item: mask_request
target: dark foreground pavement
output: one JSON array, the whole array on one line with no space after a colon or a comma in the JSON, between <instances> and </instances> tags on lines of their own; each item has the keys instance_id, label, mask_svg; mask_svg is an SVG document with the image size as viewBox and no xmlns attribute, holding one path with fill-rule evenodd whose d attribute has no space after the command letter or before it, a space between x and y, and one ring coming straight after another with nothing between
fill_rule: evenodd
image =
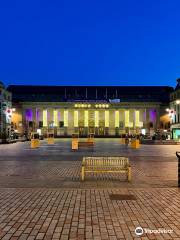
<instances>
[{"instance_id":1,"label":"dark foreground pavement","mask_svg":"<svg viewBox=\"0 0 180 240\"><path fill-rule=\"evenodd\" d=\"M142 145L140 149L134 150L119 144L119 140L115 139L98 139L94 149L83 149L78 152L72 152L70 149L70 139L59 139L54 146L47 146L45 141L41 142L41 148L34 150L30 149L29 143L21 143L6 145L0 145L0 239L18 239L22 240L27 239L105 239L125 239L129 240L134 239L180 239L180 191L177 187L177 160L175 156L175 151L179 151L180 146L154 146ZM80 181L80 175L82 156L107 155L129 156L132 167L132 183L128 183L125 176L117 174L112 174L88 175L84 183ZM139 238L135 233L136 227L142 227L144 232ZM115 200L111 200L114 196Z\"/></svg>"}]
</instances>

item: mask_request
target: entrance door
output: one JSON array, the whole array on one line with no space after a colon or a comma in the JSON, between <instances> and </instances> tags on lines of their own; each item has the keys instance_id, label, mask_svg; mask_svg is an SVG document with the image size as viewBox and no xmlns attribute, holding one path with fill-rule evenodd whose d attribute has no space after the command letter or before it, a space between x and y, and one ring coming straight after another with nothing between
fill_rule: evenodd
<instances>
[{"instance_id":1,"label":"entrance door","mask_svg":"<svg viewBox=\"0 0 180 240\"><path fill-rule=\"evenodd\" d=\"M100 136L104 136L105 135L105 131L104 127L99 127L99 134Z\"/></svg>"},{"instance_id":2,"label":"entrance door","mask_svg":"<svg viewBox=\"0 0 180 240\"><path fill-rule=\"evenodd\" d=\"M89 127L89 134L95 134L95 128L93 127Z\"/></svg>"},{"instance_id":3,"label":"entrance door","mask_svg":"<svg viewBox=\"0 0 180 240\"><path fill-rule=\"evenodd\" d=\"M79 127L79 136L84 136L84 127Z\"/></svg>"}]
</instances>

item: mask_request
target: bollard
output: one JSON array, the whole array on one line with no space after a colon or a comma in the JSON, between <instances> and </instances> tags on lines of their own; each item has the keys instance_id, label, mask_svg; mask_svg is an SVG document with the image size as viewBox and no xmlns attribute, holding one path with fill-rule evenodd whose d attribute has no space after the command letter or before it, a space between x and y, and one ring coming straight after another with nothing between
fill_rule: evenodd
<instances>
[{"instance_id":1,"label":"bollard","mask_svg":"<svg viewBox=\"0 0 180 240\"><path fill-rule=\"evenodd\" d=\"M72 150L78 150L79 144L78 139L72 139Z\"/></svg>"},{"instance_id":2,"label":"bollard","mask_svg":"<svg viewBox=\"0 0 180 240\"><path fill-rule=\"evenodd\" d=\"M48 138L47 141L48 145L53 145L54 143L54 138Z\"/></svg>"},{"instance_id":3,"label":"bollard","mask_svg":"<svg viewBox=\"0 0 180 240\"><path fill-rule=\"evenodd\" d=\"M40 146L39 134L35 132L33 133L31 133L31 148L34 148L32 149L37 148Z\"/></svg>"},{"instance_id":4,"label":"bollard","mask_svg":"<svg viewBox=\"0 0 180 240\"><path fill-rule=\"evenodd\" d=\"M72 148L71 146L72 150L78 150L79 144L79 138L78 134L72 134Z\"/></svg>"},{"instance_id":5,"label":"bollard","mask_svg":"<svg viewBox=\"0 0 180 240\"><path fill-rule=\"evenodd\" d=\"M179 156L180 152L176 152L176 155L178 159L178 187L180 187L180 154Z\"/></svg>"},{"instance_id":6,"label":"bollard","mask_svg":"<svg viewBox=\"0 0 180 240\"><path fill-rule=\"evenodd\" d=\"M140 146L139 139L133 139L131 142L131 147L135 149L139 148Z\"/></svg>"},{"instance_id":7,"label":"bollard","mask_svg":"<svg viewBox=\"0 0 180 240\"><path fill-rule=\"evenodd\" d=\"M52 133L48 133L47 139L47 143L50 145L54 144L54 134Z\"/></svg>"}]
</instances>

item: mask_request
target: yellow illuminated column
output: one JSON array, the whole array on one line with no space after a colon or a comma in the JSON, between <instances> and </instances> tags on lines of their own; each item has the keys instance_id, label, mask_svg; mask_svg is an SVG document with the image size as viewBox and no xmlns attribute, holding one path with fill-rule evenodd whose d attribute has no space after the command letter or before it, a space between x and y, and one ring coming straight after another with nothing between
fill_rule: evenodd
<instances>
[{"instance_id":1,"label":"yellow illuminated column","mask_svg":"<svg viewBox=\"0 0 180 240\"><path fill-rule=\"evenodd\" d=\"M135 110L135 126L138 127L139 127L140 114L138 110Z\"/></svg>"},{"instance_id":2,"label":"yellow illuminated column","mask_svg":"<svg viewBox=\"0 0 180 240\"><path fill-rule=\"evenodd\" d=\"M99 127L99 111L95 111L95 127Z\"/></svg>"},{"instance_id":3,"label":"yellow illuminated column","mask_svg":"<svg viewBox=\"0 0 180 240\"><path fill-rule=\"evenodd\" d=\"M125 110L125 127L129 127L129 110Z\"/></svg>"},{"instance_id":4,"label":"yellow illuminated column","mask_svg":"<svg viewBox=\"0 0 180 240\"><path fill-rule=\"evenodd\" d=\"M119 111L115 111L115 127L119 127Z\"/></svg>"},{"instance_id":5,"label":"yellow illuminated column","mask_svg":"<svg viewBox=\"0 0 180 240\"><path fill-rule=\"evenodd\" d=\"M88 112L86 109L84 112L84 127L88 127L88 123L89 119Z\"/></svg>"},{"instance_id":6,"label":"yellow illuminated column","mask_svg":"<svg viewBox=\"0 0 180 240\"><path fill-rule=\"evenodd\" d=\"M53 114L54 122L54 126L57 127L58 125L58 111L56 110L54 110Z\"/></svg>"},{"instance_id":7,"label":"yellow illuminated column","mask_svg":"<svg viewBox=\"0 0 180 240\"><path fill-rule=\"evenodd\" d=\"M47 127L48 126L47 117L47 110L43 110L43 127Z\"/></svg>"},{"instance_id":8,"label":"yellow illuminated column","mask_svg":"<svg viewBox=\"0 0 180 240\"><path fill-rule=\"evenodd\" d=\"M78 127L78 111L74 111L74 127Z\"/></svg>"},{"instance_id":9,"label":"yellow illuminated column","mask_svg":"<svg viewBox=\"0 0 180 240\"><path fill-rule=\"evenodd\" d=\"M105 111L105 127L109 127L109 111Z\"/></svg>"},{"instance_id":10,"label":"yellow illuminated column","mask_svg":"<svg viewBox=\"0 0 180 240\"><path fill-rule=\"evenodd\" d=\"M64 110L64 127L68 127L68 110Z\"/></svg>"}]
</instances>

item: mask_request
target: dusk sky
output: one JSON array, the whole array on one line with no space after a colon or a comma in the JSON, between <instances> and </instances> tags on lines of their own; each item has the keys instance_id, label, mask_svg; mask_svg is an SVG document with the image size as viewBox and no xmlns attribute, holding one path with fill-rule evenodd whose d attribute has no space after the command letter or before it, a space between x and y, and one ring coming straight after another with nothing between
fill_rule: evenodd
<instances>
[{"instance_id":1,"label":"dusk sky","mask_svg":"<svg viewBox=\"0 0 180 240\"><path fill-rule=\"evenodd\" d=\"M180 0L175 0L171 1L167 0L113 0L109 1L103 0L51 0L33 1L5 0L0 2L0 80L7 84L72 85L166 85L175 86L175 81L180 75Z\"/></svg>"}]
</instances>

